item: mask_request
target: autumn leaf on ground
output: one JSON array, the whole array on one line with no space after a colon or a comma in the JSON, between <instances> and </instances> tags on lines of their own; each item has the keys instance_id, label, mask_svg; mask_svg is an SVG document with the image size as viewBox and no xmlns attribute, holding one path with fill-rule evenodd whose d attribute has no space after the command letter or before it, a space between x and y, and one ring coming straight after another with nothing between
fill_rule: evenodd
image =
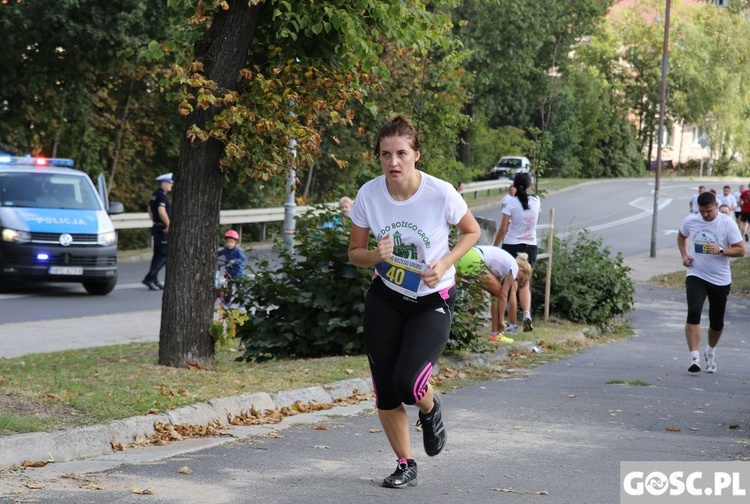
<instances>
[{"instance_id":1,"label":"autumn leaf on ground","mask_svg":"<svg viewBox=\"0 0 750 504\"><path fill-rule=\"evenodd\" d=\"M373 428L368 431L371 433L381 433L382 431L382 430L377 428Z\"/></svg>"},{"instance_id":2,"label":"autumn leaf on ground","mask_svg":"<svg viewBox=\"0 0 750 504\"><path fill-rule=\"evenodd\" d=\"M25 460L21 465L22 467L27 468L38 468L46 466L48 462L44 461L31 461Z\"/></svg>"},{"instance_id":3,"label":"autumn leaf on ground","mask_svg":"<svg viewBox=\"0 0 750 504\"><path fill-rule=\"evenodd\" d=\"M133 487L131 493L135 494L144 495L151 495L154 493L152 488L150 487L149 487L145 489L141 489L137 487Z\"/></svg>"},{"instance_id":4,"label":"autumn leaf on ground","mask_svg":"<svg viewBox=\"0 0 750 504\"><path fill-rule=\"evenodd\" d=\"M25 486L30 489L43 489L45 488L43 484L41 483L29 481L25 483Z\"/></svg>"},{"instance_id":5,"label":"autumn leaf on ground","mask_svg":"<svg viewBox=\"0 0 750 504\"><path fill-rule=\"evenodd\" d=\"M193 472L194 471L187 466L182 466L178 471L179 473L184 474L192 474Z\"/></svg>"},{"instance_id":6,"label":"autumn leaf on ground","mask_svg":"<svg viewBox=\"0 0 750 504\"><path fill-rule=\"evenodd\" d=\"M328 430L328 427L324 425L317 425L312 429L317 430Z\"/></svg>"},{"instance_id":7,"label":"autumn leaf on ground","mask_svg":"<svg viewBox=\"0 0 750 504\"><path fill-rule=\"evenodd\" d=\"M668 432L681 432L681 428L675 427L669 427L665 429Z\"/></svg>"},{"instance_id":8,"label":"autumn leaf on ground","mask_svg":"<svg viewBox=\"0 0 750 504\"><path fill-rule=\"evenodd\" d=\"M741 429L741 426L738 424L733 424L729 426L729 429Z\"/></svg>"},{"instance_id":9,"label":"autumn leaf on ground","mask_svg":"<svg viewBox=\"0 0 750 504\"><path fill-rule=\"evenodd\" d=\"M102 488L96 484L94 483L86 483L88 484L81 485L79 488L87 490L102 490Z\"/></svg>"},{"instance_id":10,"label":"autumn leaf on ground","mask_svg":"<svg viewBox=\"0 0 750 504\"><path fill-rule=\"evenodd\" d=\"M355 389L352 394L348 397L334 400L335 405L343 406L347 406L353 404L357 404L361 402L369 400L375 396L372 392L363 394Z\"/></svg>"}]
</instances>

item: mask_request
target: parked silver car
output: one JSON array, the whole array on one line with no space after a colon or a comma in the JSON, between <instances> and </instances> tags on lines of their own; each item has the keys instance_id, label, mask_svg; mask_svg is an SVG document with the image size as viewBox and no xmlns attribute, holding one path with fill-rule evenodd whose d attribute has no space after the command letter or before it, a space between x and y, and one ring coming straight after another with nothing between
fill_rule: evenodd
<instances>
[{"instance_id":1,"label":"parked silver car","mask_svg":"<svg viewBox=\"0 0 750 504\"><path fill-rule=\"evenodd\" d=\"M494 180L506 178L513 179L516 174L530 171L530 160L524 156L503 156L487 173L479 177L478 180Z\"/></svg>"},{"instance_id":2,"label":"parked silver car","mask_svg":"<svg viewBox=\"0 0 750 504\"><path fill-rule=\"evenodd\" d=\"M530 172L530 160L524 156L503 156L493 167L490 172L496 175L495 178L513 178L518 173Z\"/></svg>"}]
</instances>

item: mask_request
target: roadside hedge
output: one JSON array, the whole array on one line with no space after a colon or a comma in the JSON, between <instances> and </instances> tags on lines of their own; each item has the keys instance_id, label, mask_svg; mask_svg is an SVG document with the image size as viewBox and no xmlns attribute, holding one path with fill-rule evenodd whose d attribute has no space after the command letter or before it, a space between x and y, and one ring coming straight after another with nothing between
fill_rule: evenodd
<instances>
[{"instance_id":1,"label":"roadside hedge","mask_svg":"<svg viewBox=\"0 0 750 504\"><path fill-rule=\"evenodd\" d=\"M573 322L603 326L611 319L629 312L634 307L634 283L628 274L632 269L624 265L622 254L618 252L614 257L609 246L604 246L601 238L593 238L586 229L567 239L555 238L553 244L553 257L551 277L550 313ZM532 286L532 305L535 313L542 314L546 279L546 265L543 259L537 262L533 275Z\"/></svg>"}]
</instances>

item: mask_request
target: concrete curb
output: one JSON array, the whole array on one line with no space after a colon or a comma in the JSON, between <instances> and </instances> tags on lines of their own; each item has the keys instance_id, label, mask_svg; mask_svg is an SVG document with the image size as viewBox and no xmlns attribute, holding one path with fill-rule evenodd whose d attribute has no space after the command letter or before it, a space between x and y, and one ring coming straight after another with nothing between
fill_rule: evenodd
<instances>
[{"instance_id":1,"label":"concrete curb","mask_svg":"<svg viewBox=\"0 0 750 504\"><path fill-rule=\"evenodd\" d=\"M228 414L239 415L254 409L261 411L291 406L298 401L307 403L313 400L327 404L350 396L356 392L364 394L372 392L371 382L361 378L355 378L326 385L282 392L275 394L260 393L214 399L207 402L182 407L160 414L127 418L100 425L82 427L48 433L32 433L0 438L0 469L19 465L26 461L68 461L112 453L112 443L132 443L138 438L155 434L154 423L204 425L216 422L222 425L228 425Z\"/></svg>"}]
</instances>

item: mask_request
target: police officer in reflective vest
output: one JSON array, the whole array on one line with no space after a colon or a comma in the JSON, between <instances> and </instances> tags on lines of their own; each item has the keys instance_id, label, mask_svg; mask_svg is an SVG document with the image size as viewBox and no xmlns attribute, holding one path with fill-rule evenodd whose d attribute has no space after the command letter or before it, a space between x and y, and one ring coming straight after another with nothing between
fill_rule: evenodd
<instances>
[{"instance_id":1,"label":"police officer in reflective vest","mask_svg":"<svg viewBox=\"0 0 750 504\"><path fill-rule=\"evenodd\" d=\"M168 236L171 220L171 205L166 195L173 189L173 173L167 173L155 178L159 183L159 187L152 195L149 204L148 213L153 222L151 233L153 237L153 255L149 271L142 282L145 285L151 290L161 290L165 287L158 279L159 271L165 266L167 258L167 252Z\"/></svg>"}]
</instances>

